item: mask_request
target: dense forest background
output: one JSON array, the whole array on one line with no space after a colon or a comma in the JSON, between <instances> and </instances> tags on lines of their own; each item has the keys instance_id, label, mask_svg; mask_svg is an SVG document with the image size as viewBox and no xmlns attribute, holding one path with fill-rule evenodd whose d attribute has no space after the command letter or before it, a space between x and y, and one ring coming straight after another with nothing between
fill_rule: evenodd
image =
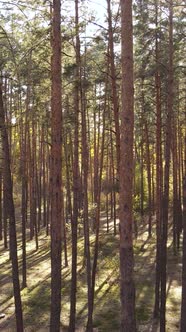
<instances>
[{"instance_id":1,"label":"dense forest background","mask_svg":"<svg viewBox=\"0 0 186 332\"><path fill-rule=\"evenodd\" d=\"M138 331L186 331L186 214L186 145L185 34L185 0L151 0L119 1L115 0L91 1L48 1L0 1L0 179L0 310L6 314L0 323L1 331L67 331L123 331L133 332Z\"/></svg>"}]
</instances>

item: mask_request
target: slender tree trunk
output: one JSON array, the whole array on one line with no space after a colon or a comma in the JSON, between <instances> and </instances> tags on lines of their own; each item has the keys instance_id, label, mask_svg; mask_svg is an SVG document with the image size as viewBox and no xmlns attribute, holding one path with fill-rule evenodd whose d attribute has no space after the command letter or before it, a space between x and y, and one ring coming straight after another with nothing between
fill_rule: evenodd
<instances>
[{"instance_id":1,"label":"slender tree trunk","mask_svg":"<svg viewBox=\"0 0 186 332\"><path fill-rule=\"evenodd\" d=\"M75 331L76 315L76 303L77 281L77 235L78 215L80 204L79 206L80 197L80 193L79 168L79 128L80 94L80 87L81 83L80 70L81 63L80 56L80 51L79 28L79 7L78 0L75 0L75 18L76 40L76 64L77 64L75 80L74 99L75 124L74 141L74 153L73 176L73 216L71 225L72 231L72 267L71 286L70 313L69 332Z\"/></svg>"},{"instance_id":2,"label":"slender tree trunk","mask_svg":"<svg viewBox=\"0 0 186 332\"><path fill-rule=\"evenodd\" d=\"M5 179L4 178L4 173L3 175L3 234L4 244L4 248L7 249L8 247L8 224L7 220L8 216L7 211L7 201L6 188L5 190L6 186L4 184Z\"/></svg>"},{"instance_id":3,"label":"slender tree trunk","mask_svg":"<svg viewBox=\"0 0 186 332\"><path fill-rule=\"evenodd\" d=\"M42 127L42 142L43 140L42 149L42 176L43 174L42 181L42 186L43 210L43 221L42 223L44 227L46 227L47 221L47 184L48 186L47 179L46 161L47 156L47 152L46 145L44 141L45 141L45 135L44 124Z\"/></svg>"},{"instance_id":4,"label":"slender tree trunk","mask_svg":"<svg viewBox=\"0 0 186 332\"><path fill-rule=\"evenodd\" d=\"M133 276L134 261L133 254L133 241L132 237L133 229L132 204L133 182L133 174L134 170L133 163L133 148L134 114L134 97L133 74L133 45L132 12L132 0L121 0L121 17L122 51L122 100L121 123L120 162L120 252L121 296L121 332L136 332L135 305L135 288Z\"/></svg>"},{"instance_id":5,"label":"slender tree trunk","mask_svg":"<svg viewBox=\"0 0 186 332\"><path fill-rule=\"evenodd\" d=\"M106 214L107 232L108 234L109 232L109 206L108 197L109 191L106 187L106 194L105 192L106 197L105 200L106 200L105 204ZM106 172L106 183L108 187L109 182L110 178L109 180L109 155L110 157L109 153L109 149L107 146L107 157Z\"/></svg>"},{"instance_id":6,"label":"slender tree trunk","mask_svg":"<svg viewBox=\"0 0 186 332\"><path fill-rule=\"evenodd\" d=\"M148 188L148 232L150 238L152 234L152 196L151 187L152 189L151 180L151 167L150 150L149 135L147 123L145 120L145 132L146 150L146 158L147 170Z\"/></svg>"},{"instance_id":7,"label":"slender tree trunk","mask_svg":"<svg viewBox=\"0 0 186 332\"><path fill-rule=\"evenodd\" d=\"M68 220L69 222L69 218L70 216L70 224L72 221L72 206L71 193L70 176L70 156L68 152L67 140L67 136L66 139L64 147L65 153L66 171L66 188L67 192L66 197L66 220Z\"/></svg>"},{"instance_id":8,"label":"slender tree trunk","mask_svg":"<svg viewBox=\"0 0 186 332\"><path fill-rule=\"evenodd\" d=\"M94 306L95 286L97 268L97 264L99 247L99 243L100 225L100 219L101 199L101 185L102 175L103 165L104 153L105 133L105 119L106 99L106 94L105 96L105 101L103 113L103 126L102 137L101 150L100 163L98 180L97 195L97 205L96 209L95 228L96 236L95 240L94 249L94 253L92 269L91 289L90 298L91 302L89 304L88 320L87 323L86 332L92 332L93 330L93 314Z\"/></svg>"},{"instance_id":9,"label":"slender tree trunk","mask_svg":"<svg viewBox=\"0 0 186 332\"><path fill-rule=\"evenodd\" d=\"M182 294L181 313L181 323L180 332L185 332L186 330L186 314L185 316L186 308L186 176L185 174L183 181L183 249L182 268ZM186 138L185 140L185 145L186 143Z\"/></svg>"},{"instance_id":10,"label":"slender tree trunk","mask_svg":"<svg viewBox=\"0 0 186 332\"><path fill-rule=\"evenodd\" d=\"M157 318L159 314L160 304L160 274L161 268L160 264L161 264L160 258L161 258L160 252L161 242L161 218L162 220L161 211L162 187L162 162L161 155L162 151L161 142L162 135L161 134L161 123L162 125L161 116L161 81L159 69L159 45L157 33L156 34L156 71L155 75L156 97L156 270L155 291L155 295L154 314L153 312L154 318ZM158 25L158 4L159 6L158 0L155 1L156 19L156 28Z\"/></svg>"},{"instance_id":11,"label":"slender tree trunk","mask_svg":"<svg viewBox=\"0 0 186 332\"><path fill-rule=\"evenodd\" d=\"M43 151L42 136L42 129L37 128L39 129L38 137L39 135L38 150L39 150L37 155L36 156L37 160L36 173L36 204L38 212L37 215L37 225L38 233L40 232L41 224L41 209L42 199L41 188L42 170ZM41 157L38 158L38 155Z\"/></svg>"},{"instance_id":12,"label":"slender tree trunk","mask_svg":"<svg viewBox=\"0 0 186 332\"><path fill-rule=\"evenodd\" d=\"M177 122L178 134L178 212L178 217L179 231L180 235L183 229L183 225L182 206L182 175L181 173L182 157L183 159L182 154L183 150L182 149L182 143L181 145L182 139L182 131L180 117L180 105L178 105L178 118ZM179 91L179 88L178 89ZM179 92L178 93L179 95ZM184 178L184 175L183 176Z\"/></svg>"},{"instance_id":13,"label":"slender tree trunk","mask_svg":"<svg viewBox=\"0 0 186 332\"><path fill-rule=\"evenodd\" d=\"M109 52L110 68L111 76L112 96L114 115L115 130L116 140L116 146L117 166L117 177L119 172L120 152L120 135L119 114L119 107L117 91L116 78L115 60L114 47L113 31L112 22L111 1L112 0L107 0L108 21L109 44Z\"/></svg>"},{"instance_id":14,"label":"slender tree trunk","mask_svg":"<svg viewBox=\"0 0 186 332\"><path fill-rule=\"evenodd\" d=\"M28 61L28 74L27 72L28 77L25 106L26 110L25 111L25 118L22 111L21 102L21 95L19 101L19 102L21 110L21 142L20 146L21 162L22 184L21 182L22 188L21 187L22 192L21 210L22 222L22 288L28 287L27 286L27 272L26 249L26 227L27 221L28 195L28 191L27 168L27 142L29 126L28 123L28 117L29 111L30 97L31 77L30 77L32 62L32 52L30 52L30 55Z\"/></svg>"},{"instance_id":15,"label":"slender tree trunk","mask_svg":"<svg viewBox=\"0 0 186 332\"><path fill-rule=\"evenodd\" d=\"M140 159L140 174L141 172L140 177L140 211L142 220L143 222L144 210L144 147L143 130L143 123L142 125L142 132L141 147L140 152L141 150L140 156L141 154Z\"/></svg>"},{"instance_id":16,"label":"slender tree trunk","mask_svg":"<svg viewBox=\"0 0 186 332\"><path fill-rule=\"evenodd\" d=\"M89 234L90 230L88 210L88 182L89 160L88 142L87 131L87 121L88 115L86 111L87 106L86 99L86 94L85 90L82 89L82 84L80 85L81 89L81 108L82 130L82 167L83 189L83 217L84 229L85 249L86 271L87 287L88 309L88 317L91 310L92 299L91 278L91 269L90 248L90 236ZM85 70L86 64L86 50L85 48L84 67L83 77L84 81L86 78L86 74Z\"/></svg>"},{"instance_id":17,"label":"slender tree trunk","mask_svg":"<svg viewBox=\"0 0 186 332\"><path fill-rule=\"evenodd\" d=\"M46 200L46 234L48 237L49 233L49 226L51 222L51 194L50 196L51 188L50 180L51 172L51 163L50 150L48 145L47 146L46 166L46 189L47 193Z\"/></svg>"},{"instance_id":18,"label":"slender tree trunk","mask_svg":"<svg viewBox=\"0 0 186 332\"><path fill-rule=\"evenodd\" d=\"M33 200L32 195L33 191L32 190L33 184L32 161L32 154L31 137L30 130L28 130L28 142L27 140L28 156L29 161L28 165L29 171L28 169L29 177L28 175L29 183L29 201L30 207L29 205L30 213L30 240L32 240L34 236L34 215L33 217L34 211L32 209Z\"/></svg>"},{"instance_id":19,"label":"slender tree trunk","mask_svg":"<svg viewBox=\"0 0 186 332\"><path fill-rule=\"evenodd\" d=\"M90 249L89 228L88 207L88 151L86 133L86 122L85 109L83 109L82 112L82 138L83 142L82 143L83 163L83 178L84 198L83 214L84 224L85 245L86 263L87 282L88 298L88 317L91 310L92 297L91 284L91 270Z\"/></svg>"},{"instance_id":20,"label":"slender tree trunk","mask_svg":"<svg viewBox=\"0 0 186 332\"><path fill-rule=\"evenodd\" d=\"M36 181L37 173L36 154L36 136L37 126L35 122L35 121L32 120L32 143L31 162L31 180L32 178L31 185L31 198L32 198L30 203L31 209L31 213L32 223L34 230L35 239L36 251L38 250L38 235L37 216L36 195Z\"/></svg>"},{"instance_id":21,"label":"slender tree trunk","mask_svg":"<svg viewBox=\"0 0 186 332\"><path fill-rule=\"evenodd\" d=\"M164 179L164 189L162 201L162 232L161 255L161 297L160 318L160 332L166 332L166 289L167 271L166 266L167 268L167 242L168 220L169 196L169 184L170 162L171 136L171 121L173 109L173 5L172 0L170 0L169 5L169 61L168 84L168 88L167 111L167 119L166 124L167 122L165 141L165 156Z\"/></svg>"},{"instance_id":22,"label":"slender tree trunk","mask_svg":"<svg viewBox=\"0 0 186 332\"><path fill-rule=\"evenodd\" d=\"M68 256L67 243L66 228L65 212L65 209L63 204L63 218L64 224L62 228L62 232L63 248L62 248L64 251L64 261L65 267L68 267ZM64 197L62 203L64 204Z\"/></svg>"},{"instance_id":23,"label":"slender tree trunk","mask_svg":"<svg viewBox=\"0 0 186 332\"><path fill-rule=\"evenodd\" d=\"M0 83L0 124L2 143L4 163L4 169L3 167L4 177L4 191L6 192L7 202L6 200L7 207L7 211L9 219L10 237L10 253L12 264L12 276L13 280L14 298L15 302L16 322L16 327L18 332L23 332L23 320L22 307L20 290L19 273L18 267L17 246L16 230L15 213L13 195L12 179L10 165L10 160L9 147L7 129L6 131L5 117L3 103L2 90L2 86Z\"/></svg>"},{"instance_id":24,"label":"slender tree trunk","mask_svg":"<svg viewBox=\"0 0 186 332\"><path fill-rule=\"evenodd\" d=\"M179 214L178 207L178 163L177 144L177 128L175 123L175 119L173 116L172 127L172 133L173 137L172 142L172 155L173 175L173 246L174 254L176 255L178 247L179 247L179 240L180 232L179 227L178 212Z\"/></svg>"},{"instance_id":25,"label":"slender tree trunk","mask_svg":"<svg viewBox=\"0 0 186 332\"><path fill-rule=\"evenodd\" d=\"M61 295L61 261L62 239L62 224L63 220L62 205L62 100L61 95L62 91L61 74L61 0L53 0L52 25L52 48L51 71L52 76L51 97L52 125L51 126L52 130L51 135L51 172L50 176L51 194L51 300L50 323L50 332L59 332L60 330Z\"/></svg>"},{"instance_id":26,"label":"slender tree trunk","mask_svg":"<svg viewBox=\"0 0 186 332\"><path fill-rule=\"evenodd\" d=\"M94 204L97 204L98 186L98 160L99 142L99 132L97 132L96 121L96 109L94 112ZM93 224L93 229L95 229L94 225Z\"/></svg>"},{"instance_id":27,"label":"slender tree trunk","mask_svg":"<svg viewBox=\"0 0 186 332\"><path fill-rule=\"evenodd\" d=\"M2 193L2 172L0 169L0 242L3 238L3 230L2 215L2 196L3 198Z\"/></svg>"},{"instance_id":28,"label":"slender tree trunk","mask_svg":"<svg viewBox=\"0 0 186 332\"><path fill-rule=\"evenodd\" d=\"M22 121L21 126L21 153L21 162L22 182L22 199L21 206L22 226L22 274L23 278L22 283L22 288L25 288L27 285L27 280L26 261L26 232L27 212L27 186L26 167L26 140L27 134L26 129L27 127L25 123L25 129Z\"/></svg>"},{"instance_id":29,"label":"slender tree trunk","mask_svg":"<svg viewBox=\"0 0 186 332\"><path fill-rule=\"evenodd\" d=\"M117 233L116 220L116 192L115 181L118 181L118 175L117 173L115 177L114 162L114 152L113 145L112 132L111 135L111 166L111 170L112 186L112 192L113 200L111 206L112 209L113 207L113 217L114 231L114 235L118 234Z\"/></svg>"}]
</instances>

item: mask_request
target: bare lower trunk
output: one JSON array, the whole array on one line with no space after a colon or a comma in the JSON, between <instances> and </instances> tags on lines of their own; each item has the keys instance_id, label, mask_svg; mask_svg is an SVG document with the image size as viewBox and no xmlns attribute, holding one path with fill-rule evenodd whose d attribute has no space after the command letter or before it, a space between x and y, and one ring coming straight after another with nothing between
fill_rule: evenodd
<instances>
[{"instance_id":1,"label":"bare lower trunk","mask_svg":"<svg viewBox=\"0 0 186 332\"><path fill-rule=\"evenodd\" d=\"M51 140L52 144L51 149L51 172L50 176L51 202L51 300L50 323L50 332L59 332L60 330L61 295L61 261L62 239L62 224L63 220L62 205L62 135L62 111L61 90L62 86L61 81L61 31L60 27L61 21L61 17L60 12L61 8L61 4L60 0L53 0L52 25L52 60L51 64L52 76L51 98L52 126Z\"/></svg>"},{"instance_id":2,"label":"bare lower trunk","mask_svg":"<svg viewBox=\"0 0 186 332\"><path fill-rule=\"evenodd\" d=\"M133 276L134 261L133 254L133 241L132 236L133 226L132 205L133 183L133 158L134 114L134 98L133 75L133 42L132 35L133 37L132 28L132 0L125 1L121 0L122 46L122 103L121 120L120 165L120 263L121 285L120 283L121 291L121 332L136 332L135 305L135 288Z\"/></svg>"},{"instance_id":3,"label":"bare lower trunk","mask_svg":"<svg viewBox=\"0 0 186 332\"><path fill-rule=\"evenodd\" d=\"M183 182L183 252L182 265L183 263L182 272L182 294L181 313L181 325L180 332L185 332L186 330L186 314L185 316L186 308L186 177L185 175Z\"/></svg>"},{"instance_id":4,"label":"bare lower trunk","mask_svg":"<svg viewBox=\"0 0 186 332\"><path fill-rule=\"evenodd\" d=\"M2 225L3 227L2 222L2 172L0 169L0 242L3 238L3 229Z\"/></svg>"},{"instance_id":5,"label":"bare lower trunk","mask_svg":"<svg viewBox=\"0 0 186 332\"><path fill-rule=\"evenodd\" d=\"M7 198L6 202L7 206L6 208L9 219L10 241L10 255L12 263L12 276L13 280L14 298L15 302L16 322L17 331L22 332L23 330L23 322L22 307L20 290L19 275L18 265L17 248L16 227L15 214L13 197L12 176L11 178L10 159L9 148L8 137L5 122L5 117L4 112L2 92L2 87L0 83L0 124L2 143L3 150L4 166L3 170L4 174L4 190L6 193L6 198Z\"/></svg>"},{"instance_id":6,"label":"bare lower trunk","mask_svg":"<svg viewBox=\"0 0 186 332\"><path fill-rule=\"evenodd\" d=\"M162 203L162 230L161 253L161 295L160 318L160 332L166 332L166 291L167 269L166 270L167 262L167 240L168 220L169 198L169 187L170 165L170 159L171 139L172 135L171 130L171 124L173 108L173 7L172 0L170 0L169 5L169 61L168 84L167 109L167 114L165 142L165 155L164 178L164 188Z\"/></svg>"}]
</instances>

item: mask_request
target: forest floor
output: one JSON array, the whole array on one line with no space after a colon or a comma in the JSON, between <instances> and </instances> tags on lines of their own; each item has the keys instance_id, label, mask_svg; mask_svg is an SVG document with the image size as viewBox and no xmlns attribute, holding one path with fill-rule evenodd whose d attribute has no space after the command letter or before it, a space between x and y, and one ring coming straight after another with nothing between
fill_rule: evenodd
<instances>
[{"instance_id":1,"label":"forest floor","mask_svg":"<svg viewBox=\"0 0 186 332\"><path fill-rule=\"evenodd\" d=\"M102 216L102 225L100 235L100 242L98 268L96 283L95 298L94 325L95 331L104 332L119 332L119 312L120 308L119 291L119 237L113 235L113 224L110 222L110 233L106 232L105 220ZM25 332L40 332L49 331L50 291L50 239L45 234L44 229L39 236L39 250L35 251L35 244L34 240L27 242L27 281L28 287L21 291L23 304ZM159 326L152 318L154 299L155 263L155 236L149 239L145 223L140 227L138 238L134 241L135 264L136 299L138 332L159 332ZM171 241L168 245L167 310L167 325L166 332L179 332L181 292L181 272L182 268L181 259L181 252L174 256ZM0 320L0 331L7 332L16 332L15 323L15 312L13 296L11 273L11 268L8 251L4 249L2 241L0 243L0 312L5 313L6 317ZM82 267L84 248L83 237L79 235L78 246L78 272L77 305L77 332L85 331L84 327L86 323L87 313L87 305L86 276L84 268ZM61 313L62 331L67 331L69 317L70 299L70 267L62 267L62 308ZM18 250L19 260L21 263L21 238L18 236ZM68 247L68 259L70 263L70 254L71 246L69 242ZM91 245L93 251L94 235L91 235Z\"/></svg>"}]
</instances>

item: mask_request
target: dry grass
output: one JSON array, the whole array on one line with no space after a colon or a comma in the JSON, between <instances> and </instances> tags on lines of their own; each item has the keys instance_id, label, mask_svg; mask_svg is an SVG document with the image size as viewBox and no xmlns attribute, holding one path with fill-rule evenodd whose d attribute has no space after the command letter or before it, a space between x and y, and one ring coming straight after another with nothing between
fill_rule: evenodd
<instances>
[{"instance_id":1,"label":"dry grass","mask_svg":"<svg viewBox=\"0 0 186 332\"><path fill-rule=\"evenodd\" d=\"M43 230L39 237L39 250L35 252L35 242L27 240L27 253L28 287L22 291L22 297L24 314L25 332L40 332L49 331L50 293L50 246L49 239ZM105 230L103 218L103 224L101 232L98 268L98 273L96 283L95 311L94 316L94 323L96 331L103 332L115 332L119 331L119 273L118 236L114 237L112 230L113 226L111 222L111 233L107 234ZM139 232L139 236L134 245L135 257L136 302L138 327L140 332L159 332L158 325L152 320L152 316L154 297L154 284L155 238L149 239L144 225ZM170 242L168 248L169 257L168 266L167 295L167 331L175 332L179 331L180 306L181 290L181 255L174 256ZM1 291L0 306L0 310L6 314L5 318L0 321L0 330L6 332L16 332L11 273L11 269L8 250L4 250L2 240L0 246L0 285ZM78 280L77 303L77 331L84 331L87 315L87 303L86 274L82 266L83 256L83 240L80 236L78 243ZM62 274L63 279L62 290L62 308L61 315L62 331L67 331L69 316L70 300L70 267L62 267ZM18 242L18 254L21 267L21 243L19 237ZM70 255L71 246L69 241L68 247L69 257L70 264ZM90 241L94 240L93 234Z\"/></svg>"}]
</instances>

